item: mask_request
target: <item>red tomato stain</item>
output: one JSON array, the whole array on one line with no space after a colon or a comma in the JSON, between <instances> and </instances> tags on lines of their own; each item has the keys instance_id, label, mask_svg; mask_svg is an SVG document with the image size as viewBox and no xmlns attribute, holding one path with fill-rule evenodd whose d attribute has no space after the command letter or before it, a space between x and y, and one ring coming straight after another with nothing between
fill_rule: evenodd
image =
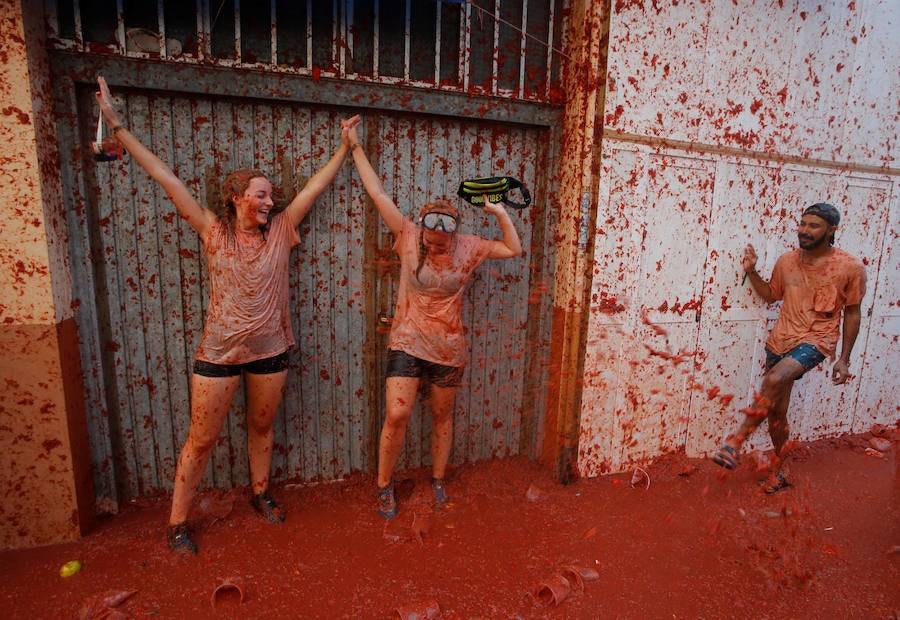
<instances>
[{"instance_id":1,"label":"red tomato stain","mask_svg":"<svg viewBox=\"0 0 900 620\"><path fill-rule=\"evenodd\" d=\"M664 356L667 359L671 360L675 366L676 366L685 361L689 361L698 354L698 350L688 350L681 348L676 354L666 352Z\"/></svg>"},{"instance_id":2,"label":"red tomato stain","mask_svg":"<svg viewBox=\"0 0 900 620\"><path fill-rule=\"evenodd\" d=\"M28 113L13 105L3 107L2 113L7 116L16 116L18 121L22 124L26 125L30 125L31 121L30 117Z\"/></svg>"},{"instance_id":3,"label":"red tomato stain","mask_svg":"<svg viewBox=\"0 0 900 620\"><path fill-rule=\"evenodd\" d=\"M62 442L58 439L47 439L42 442L43 449L48 453L54 449L62 446Z\"/></svg>"},{"instance_id":4,"label":"red tomato stain","mask_svg":"<svg viewBox=\"0 0 900 620\"><path fill-rule=\"evenodd\" d=\"M614 126L618 124L625 110L623 105L618 105L615 109L614 113L609 115L606 122L607 125Z\"/></svg>"},{"instance_id":5,"label":"red tomato stain","mask_svg":"<svg viewBox=\"0 0 900 620\"><path fill-rule=\"evenodd\" d=\"M656 334L666 336L669 334L665 329L658 325L651 322L648 317L648 308L642 308L641 313L641 318L643 323L649 326L653 329Z\"/></svg>"},{"instance_id":6,"label":"red tomato stain","mask_svg":"<svg viewBox=\"0 0 900 620\"><path fill-rule=\"evenodd\" d=\"M616 298L612 296L608 296L606 292L602 292L598 295L594 293L592 300L595 305L597 310L605 314L612 314L625 311L624 305L618 303Z\"/></svg>"}]
</instances>

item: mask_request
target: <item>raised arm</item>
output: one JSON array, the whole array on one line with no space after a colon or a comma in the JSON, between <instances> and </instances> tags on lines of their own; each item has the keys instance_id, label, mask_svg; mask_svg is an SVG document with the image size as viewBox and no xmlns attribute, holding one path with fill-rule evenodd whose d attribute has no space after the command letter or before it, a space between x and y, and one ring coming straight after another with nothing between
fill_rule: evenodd
<instances>
[{"instance_id":1,"label":"raised arm","mask_svg":"<svg viewBox=\"0 0 900 620\"><path fill-rule=\"evenodd\" d=\"M753 246L748 244L745 249L742 261L742 265L747 275L754 290L768 303L775 301L770 285L760 276L756 270L757 255Z\"/></svg>"},{"instance_id":2,"label":"raised arm","mask_svg":"<svg viewBox=\"0 0 900 620\"><path fill-rule=\"evenodd\" d=\"M377 174L371 165L358 139L356 124L345 126L342 131L342 140L345 134L355 164L366 191L374 203L378 211L388 228L396 235L400 232L405 217L391 198L387 195Z\"/></svg>"},{"instance_id":3,"label":"raised arm","mask_svg":"<svg viewBox=\"0 0 900 620\"><path fill-rule=\"evenodd\" d=\"M159 183L174 203L180 215L202 236L215 220L215 214L201 205L169 167L147 148L122 124L116 111L112 105L112 100L108 86L104 78L101 75L98 79L99 91L95 95L105 120L118 140L123 144L132 158L155 180Z\"/></svg>"},{"instance_id":4,"label":"raised arm","mask_svg":"<svg viewBox=\"0 0 900 620\"><path fill-rule=\"evenodd\" d=\"M485 204L484 211L491 213L497 218L503 236L501 240L494 240L492 249L488 255L489 258L497 259L502 258L512 258L518 256L522 253L522 247L520 239L516 229L512 221L505 208L501 204L489 202L487 194L484 196Z\"/></svg>"},{"instance_id":5,"label":"raised arm","mask_svg":"<svg viewBox=\"0 0 900 620\"><path fill-rule=\"evenodd\" d=\"M344 127L355 127L361 118L357 115L349 119L342 121L341 143L338 149L326 164L312 176L303 188L293 199L286 209L292 225L296 227L308 213L319 196L334 179L343 164L350 146Z\"/></svg>"}]
</instances>

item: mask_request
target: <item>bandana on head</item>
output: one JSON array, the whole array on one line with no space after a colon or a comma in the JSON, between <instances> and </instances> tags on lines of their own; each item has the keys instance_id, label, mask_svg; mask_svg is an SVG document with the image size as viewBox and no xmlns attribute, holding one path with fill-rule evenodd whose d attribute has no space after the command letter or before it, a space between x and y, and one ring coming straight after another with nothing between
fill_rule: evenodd
<instances>
[{"instance_id":1,"label":"bandana on head","mask_svg":"<svg viewBox=\"0 0 900 620\"><path fill-rule=\"evenodd\" d=\"M814 215L819 217L826 221L830 226L836 226L839 224L841 216L839 211L832 205L825 203L817 203L808 207L804 210L803 215Z\"/></svg>"}]
</instances>

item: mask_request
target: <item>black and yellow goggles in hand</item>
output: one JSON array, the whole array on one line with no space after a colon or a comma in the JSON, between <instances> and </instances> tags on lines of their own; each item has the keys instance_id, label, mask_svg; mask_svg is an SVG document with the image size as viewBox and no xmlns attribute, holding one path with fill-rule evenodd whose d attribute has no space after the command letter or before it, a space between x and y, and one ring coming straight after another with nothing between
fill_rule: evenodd
<instances>
[{"instance_id":1,"label":"black and yellow goggles in hand","mask_svg":"<svg viewBox=\"0 0 900 620\"><path fill-rule=\"evenodd\" d=\"M491 203L502 203L513 208L522 209L530 205L531 199L529 191L520 181L511 177L487 177L465 180L461 183L457 192L458 196L475 206L484 207L484 195L487 195ZM508 198L508 193L513 189L518 189L522 192L523 202L519 203L513 201Z\"/></svg>"}]
</instances>

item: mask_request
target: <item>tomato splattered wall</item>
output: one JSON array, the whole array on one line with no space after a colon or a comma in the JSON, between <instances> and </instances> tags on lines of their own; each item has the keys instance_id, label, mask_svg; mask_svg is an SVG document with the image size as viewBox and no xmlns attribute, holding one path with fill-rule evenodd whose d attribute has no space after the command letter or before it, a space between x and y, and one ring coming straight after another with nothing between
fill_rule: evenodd
<instances>
[{"instance_id":1,"label":"tomato splattered wall","mask_svg":"<svg viewBox=\"0 0 900 620\"><path fill-rule=\"evenodd\" d=\"M552 338L543 313L528 314L527 353L553 377L547 390L540 370L530 399L547 403L547 423L535 414L527 438L543 439L544 462L565 466L566 474L593 475L625 469L669 451L708 454L751 399L759 378L763 342L779 308L762 304L740 280L740 252L749 240L760 250L759 270L768 275L778 254L794 245L797 211L814 200L830 200L846 212L837 243L865 260L870 282L850 385L834 390L822 368L805 378L793 401L798 439L821 437L897 421L897 338L900 333L898 267L897 114L897 9L890 3L860 2L805 9L797 3L712 3L572 2L569 36L563 43L567 67L561 146L538 158L539 148L509 149L546 177L545 210L527 212L536 222L551 214L555 221L538 235L549 247L530 248L550 256L551 272L540 271L528 302L552 297ZM13 170L9 216L2 246L13 274L4 294L8 374L20 382L7 384L2 406L27 420L62 407L69 391L59 378L79 375L64 371L66 342L75 336L66 309L73 305L66 286L65 227L56 217L47 181L61 164L42 140L35 108L42 99L16 85L4 92L3 126L33 143L25 158L19 146L8 147L4 169ZM101 69L110 77L118 67L118 86L156 88L158 97L189 88L196 94L234 97L241 115L253 107L244 99L264 93L279 101L370 107L372 135L405 135L425 117L454 114L489 124L499 138L515 132L500 125L510 101L458 90L421 98L422 91L402 90L392 111L411 116L392 123L376 85L314 70L309 81L254 69L235 76L188 64L147 63L139 85L130 71L138 62L86 46L82 56L57 50L58 64L80 68L64 77L85 87ZM444 178L410 156L384 149L384 162L407 193L427 184L411 177ZM27 443L51 454L71 452L71 436L60 431ZM310 385L330 387L361 380L359 364L344 373L322 373ZM25 44L13 43L7 75L24 74ZM21 458L7 467L31 487L35 474ZM57 399L50 408L25 381L32 376ZM348 340L331 336L331 320L316 312L326 337L360 354ZM481 427L485 435L515 426L496 415ZM332 436L343 434L345 408L334 407ZM210 129L203 112L184 140ZM337 457L324 451L324 477L334 475ZM282 457L287 464L315 453L304 447ZM56 121L73 135L77 121L64 115ZM556 142L556 131L522 142ZM13 440L31 424L15 418ZM199 322L201 303L181 313ZM427 134L448 143L436 121ZM344 230L327 219L314 220L325 230ZM464 425L458 437L465 444L475 423ZM67 195L76 208L84 208L87 197ZM67 407L68 422L78 419L78 405ZM74 117L81 106L66 101L66 113ZM16 168L29 158L36 162L30 171ZM33 325L46 326L43 333L22 331ZM335 244L323 235L325 251ZM473 398L472 412L484 406ZM203 170L193 182L203 185Z\"/></svg>"},{"instance_id":2,"label":"tomato splattered wall","mask_svg":"<svg viewBox=\"0 0 900 620\"><path fill-rule=\"evenodd\" d=\"M759 253L758 270L767 279L779 255L797 246L797 223L804 207L819 201L835 204L844 214L835 245L861 258L868 272L868 291L862 305L863 325L851 357L853 380L842 386L831 385L829 359L796 383L789 413L794 438L803 441L894 424L900 417L900 403L896 394L900 290L897 285L898 189L897 154L900 76L896 70L898 5L875 2L809 4L792 2L726 3L694 1L679 3L613 2L610 8L602 145L595 155L600 163L591 303L585 359L578 460L582 476L618 471L651 461L662 453L683 450L693 457L710 455L742 418L741 410L751 404L762 375L763 344L779 313L779 303L767 305L742 278L741 256L748 242ZM771 446L766 432L757 432L749 445L760 450Z\"/></svg>"},{"instance_id":3,"label":"tomato splattered wall","mask_svg":"<svg viewBox=\"0 0 900 620\"><path fill-rule=\"evenodd\" d=\"M93 514L90 475L83 413L79 414L80 366L66 274L64 219L59 214L58 158L55 154L54 128L45 70L40 72L40 63L47 58L40 53L43 24L31 14L22 15L10 0L2 0L0 11L6 18L0 22L0 35L4 41L0 66L0 137L2 165L0 192L2 199L0 294L0 424L0 547L7 548L42 545L76 538ZM23 83L22 76L31 74L35 78Z\"/></svg>"}]
</instances>

